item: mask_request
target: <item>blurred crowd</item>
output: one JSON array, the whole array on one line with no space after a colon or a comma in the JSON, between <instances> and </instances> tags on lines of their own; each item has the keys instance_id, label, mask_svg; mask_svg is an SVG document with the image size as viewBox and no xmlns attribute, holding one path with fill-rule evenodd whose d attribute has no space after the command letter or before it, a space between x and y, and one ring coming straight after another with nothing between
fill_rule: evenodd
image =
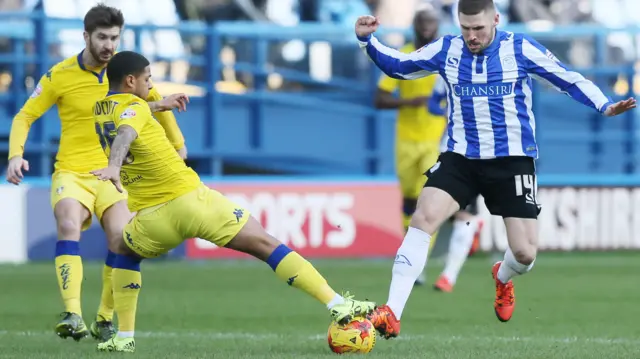
<instances>
[{"instance_id":1,"label":"blurred crowd","mask_svg":"<svg viewBox=\"0 0 640 359\"><path fill-rule=\"evenodd\" d=\"M358 16L369 13L377 16L387 28L409 28L416 8L427 3L441 13L443 26L457 24L457 0L135 0L102 0L107 4L121 8L128 24L176 25L185 20L203 21L209 23L240 20L273 23L285 26L294 26L301 23L317 23L351 27ZM494 0L503 25L524 23L532 27L544 28L555 24L594 24L609 27L635 26L640 23L640 0ZM143 33L141 46L142 52L164 66L154 71L176 83L203 80L203 69L190 65L188 59L189 54L203 54L205 42L202 36L191 36L170 30ZM0 12L41 9L50 17L82 19L85 12L98 0L0 0ZM592 65L595 57L593 38L559 38L545 43L562 60L579 67ZM271 65L312 72L307 48L298 41L270 44L268 59ZM637 39L623 32L607 38L606 62L612 64L628 63L639 59ZM53 47L58 57L70 56L83 47L82 29L72 29L60 32L60 45ZM245 41L232 40L226 41L221 55L225 63L253 60L251 46ZM346 51L334 48L327 61L337 63L330 67L330 76L353 74L353 68L340 65L359 61L354 49ZM384 40L393 46L399 46L409 38L401 34L391 34ZM239 77L232 71L223 72L224 77L245 85L251 80ZM123 34L124 45L133 43L133 32ZM11 45L0 35L0 52Z\"/></svg>"}]
</instances>

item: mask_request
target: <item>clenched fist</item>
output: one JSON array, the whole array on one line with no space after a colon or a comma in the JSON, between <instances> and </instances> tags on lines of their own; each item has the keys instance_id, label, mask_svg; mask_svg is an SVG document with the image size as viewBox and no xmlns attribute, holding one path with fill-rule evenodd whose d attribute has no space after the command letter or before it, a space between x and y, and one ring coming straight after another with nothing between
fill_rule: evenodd
<instances>
[{"instance_id":1,"label":"clenched fist","mask_svg":"<svg viewBox=\"0 0 640 359\"><path fill-rule=\"evenodd\" d=\"M357 19L355 26L355 32L358 37L366 37L373 33L378 29L379 23L376 17L369 15L365 15L367 16L362 16Z\"/></svg>"}]
</instances>

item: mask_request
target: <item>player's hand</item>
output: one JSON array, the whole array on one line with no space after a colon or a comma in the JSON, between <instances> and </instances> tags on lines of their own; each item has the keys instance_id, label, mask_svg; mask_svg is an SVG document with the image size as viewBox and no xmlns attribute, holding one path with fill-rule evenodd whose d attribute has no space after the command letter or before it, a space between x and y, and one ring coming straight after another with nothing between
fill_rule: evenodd
<instances>
[{"instance_id":1,"label":"player's hand","mask_svg":"<svg viewBox=\"0 0 640 359\"><path fill-rule=\"evenodd\" d=\"M629 98L629 99L617 102L611 105L605 110L604 115L607 116L615 116L623 113L636 107L636 102L637 102L635 98Z\"/></svg>"},{"instance_id":2,"label":"player's hand","mask_svg":"<svg viewBox=\"0 0 640 359\"><path fill-rule=\"evenodd\" d=\"M124 192L120 180L120 168L118 167L110 166L105 168L97 170L91 171L91 174L95 175L99 179L103 181L111 181L119 192L122 193Z\"/></svg>"},{"instance_id":3,"label":"player's hand","mask_svg":"<svg viewBox=\"0 0 640 359\"><path fill-rule=\"evenodd\" d=\"M183 146L181 149L177 150L178 155L179 155L182 160L186 160L187 158L188 151L186 146Z\"/></svg>"},{"instance_id":4,"label":"player's hand","mask_svg":"<svg viewBox=\"0 0 640 359\"><path fill-rule=\"evenodd\" d=\"M176 93L178 94L173 94L163 98L162 100L158 101L159 108L157 109L160 111L168 111L176 109L180 112L186 111L187 105L190 101L188 96L183 93Z\"/></svg>"},{"instance_id":5,"label":"player's hand","mask_svg":"<svg viewBox=\"0 0 640 359\"><path fill-rule=\"evenodd\" d=\"M29 171L29 163L20 156L13 156L9 161L7 169L6 178L7 181L15 185L19 185L24 177L22 171Z\"/></svg>"},{"instance_id":6,"label":"player's hand","mask_svg":"<svg viewBox=\"0 0 640 359\"><path fill-rule=\"evenodd\" d=\"M421 96L423 97L418 97L410 99L407 102L407 106L414 107L425 107L428 105L429 97L425 96Z\"/></svg>"},{"instance_id":7,"label":"player's hand","mask_svg":"<svg viewBox=\"0 0 640 359\"><path fill-rule=\"evenodd\" d=\"M379 25L379 23L376 17L369 15L365 15L367 16L362 16L357 19L355 25L355 31L357 36L362 37L366 37L376 31Z\"/></svg>"}]
</instances>

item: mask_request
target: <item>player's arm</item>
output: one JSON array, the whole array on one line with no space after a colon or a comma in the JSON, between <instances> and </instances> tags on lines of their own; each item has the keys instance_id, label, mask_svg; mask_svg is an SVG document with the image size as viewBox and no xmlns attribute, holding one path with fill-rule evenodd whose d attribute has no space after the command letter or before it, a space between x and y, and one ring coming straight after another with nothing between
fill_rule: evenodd
<instances>
[{"instance_id":1,"label":"player's arm","mask_svg":"<svg viewBox=\"0 0 640 359\"><path fill-rule=\"evenodd\" d=\"M402 99L397 97L393 94L397 89L399 80L395 79L383 74L380 78L378 84L378 88L375 95L374 104L376 108L381 109L395 109L403 106L406 99Z\"/></svg>"},{"instance_id":2,"label":"player's arm","mask_svg":"<svg viewBox=\"0 0 640 359\"><path fill-rule=\"evenodd\" d=\"M438 72L440 67L440 62L439 55L443 47L444 38L441 38L411 53L404 53L386 46L381 43L372 35L365 37L358 36L359 46L372 61L388 76L397 79L404 80L408 80L420 78L428 76Z\"/></svg>"},{"instance_id":3,"label":"player's arm","mask_svg":"<svg viewBox=\"0 0 640 359\"><path fill-rule=\"evenodd\" d=\"M131 144L138 136L138 133L135 128L127 124L120 124L118 127L116 136L111 146L108 164L109 167L117 168L119 174L119 170L124 162L129 152Z\"/></svg>"},{"instance_id":4,"label":"player's arm","mask_svg":"<svg viewBox=\"0 0 640 359\"><path fill-rule=\"evenodd\" d=\"M120 114L116 114L116 119L117 133L113 141L110 146L110 153L107 167L102 169L97 170L90 172L101 180L106 181L111 181L119 192L123 192L122 186L120 180L120 171L123 164L127 157L132 143L137 137L147 123L153 119L150 109L146 102L142 103L137 102L128 105Z\"/></svg>"},{"instance_id":5,"label":"player's arm","mask_svg":"<svg viewBox=\"0 0 640 359\"><path fill-rule=\"evenodd\" d=\"M428 97L408 98L401 98L394 95L394 93L398 87L400 80L388 76L383 74L380 79L374 101L375 107L379 109L395 109L406 106L416 107L425 106L428 100Z\"/></svg>"},{"instance_id":6,"label":"player's arm","mask_svg":"<svg viewBox=\"0 0 640 359\"><path fill-rule=\"evenodd\" d=\"M591 81L585 78L580 73L570 70L561 62L547 49L535 40L529 36L523 34L521 58L528 73L540 79L542 79L558 90L566 94L575 100L608 116L616 115L635 107L635 99L631 98L627 100L614 103Z\"/></svg>"},{"instance_id":7,"label":"player's arm","mask_svg":"<svg viewBox=\"0 0 640 359\"><path fill-rule=\"evenodd\" d=\"M411 53L407 54L388 47L382 44L372 35L379 25L376 18L371 16L361 16L356 22L355 31L361 48L370 59L387 75L394 78L404 80L421 78L438 72L440 68L441 56L437 56L441 53L445 39L441 38Z\"/></svg>"},{"instance_id":8,"label":"player's arm","mask_svg":"<svg viewBox=\"0 0 640 359\"><path fill-rule=\"evenodd\" d=\"M164 129L169 140L176 150L181 150L185 145L185 139L178 125L175 117L172 111L160 111L153 114ZM150 103L163 100L163 98L155 88L152 88L146 101Z\"/></svg>"},{"instance_id":9,"label":"player's arm","mask_svg":"<svg viewBox=\"0 0 640 359\"><path fill-rule=\"evenodd\" d=\"M173 94L163 98L157 101L149 102L148 104L150 109L152 113L167 111L172 111L170 110L176 109L180 112L186 111L186 107L190 100L187 95L182 93Z\"/></svg>"},{"instance_id":10,"label":"player's arm","mask_svg":"<svg viewBox=\"0 0 640 359\"><path fill-rule=\"evenodd\" d=\"M428 103L428 110L431 114L439 116L444 116L446 107L442 105L446 98L446 85L442 77L438 77L437 81L431 96Z\"/></svg>"},{"instance_id":11,"label":"player's arm","mask_svg":"<svg viewBox=\"0 0 640 359\"><path fill-rule=\"evenodd\" d=\"M124 193L120 179L120 175L121 167L127 156L132 142L138 137L137 131L131 126L127 124L118 126L117 133L111 145L110 154L108 162L108 167L90 172L103 181L111 181L119 192Z\"/></svg>"},{"instance_id":12,"label":"player's arm","mask_svg":"<svg viewBox=\"0 0 640 359\"><path fill-rule=\"evenodd\" d=\"M51 72L47 72L40 80L30 97L15 117L12 122L9 139L9 164L7 170L7 181L16 185L20 183L23 177L22 170L29 171L29 166L27 161L23 160L24 147L32 124L51 108L57 101L58 96L52 83L53 78Z\"/></svg>"}]
</instances>

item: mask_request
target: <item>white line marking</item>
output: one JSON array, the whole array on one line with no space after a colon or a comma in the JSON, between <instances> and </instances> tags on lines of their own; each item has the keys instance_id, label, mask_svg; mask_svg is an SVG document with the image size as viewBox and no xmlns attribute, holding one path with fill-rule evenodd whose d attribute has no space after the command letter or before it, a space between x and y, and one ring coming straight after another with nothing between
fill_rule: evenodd
<instances>
[{"instance_id":1,"label":"white line marking","mask_svg":"<svg viewBox=\"0 0 640 359\"><path fill-rule=\"evenodd\" d=\"M466 336L426 335L410 335L403 335L390 341L426 341L447 342L470 341L478 342L499 341L511 343L514 342L521 342L567 344L587 344L610 345L640 345L640 339L626 338L582 337L548 337L526 336ZM296 338L302 340L326 340L326 334L307 335L293 334L245 333L237 332L221 333L223 332L136 332L136 337L162 339L176 338L181 339L233 340L249 339L257 341L268 341L276 339L287 339ZM49 336L53 338L56 335L51 331L16 331L0 330L0 336L10 336L44 337Z\"/></svg>"}]
</instances>

